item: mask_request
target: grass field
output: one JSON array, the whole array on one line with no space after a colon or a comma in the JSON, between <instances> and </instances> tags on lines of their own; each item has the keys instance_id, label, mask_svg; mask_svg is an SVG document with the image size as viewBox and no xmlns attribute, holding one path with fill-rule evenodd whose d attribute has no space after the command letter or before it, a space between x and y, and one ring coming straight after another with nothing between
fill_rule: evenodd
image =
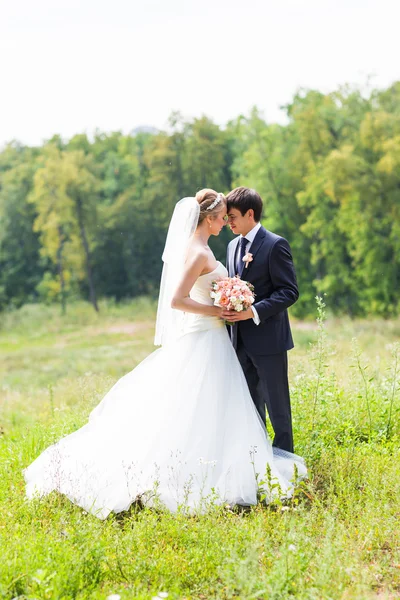
<instances>
[{"instance_id":1,"label":"grass field","mask_svg":"<svg viewBox=\"0 0 400 600\"><path fill-rule=\"evenodd\" d=\"M345 599L400 598L400 347L400 321L359 321L328 319L325 325L314 322L293 322L296 348L289 354L296 451L307 459L311 480L299 489L290 505L258 506L246 513L217 508L200 517L158 513L144 509L100 522L55 493L41 501L25 502L21 471L48 445L85 423L88 414L114 382L151 352L155 306L145 299L120 306L103 302L99 316L85 303L73 304L64 318L60 316L58 307L28 306L0 317L0 597L12 599L104 599L113 594L125 599L149 599L167 594L169 599Z\"/></svg>"}]
</instances>

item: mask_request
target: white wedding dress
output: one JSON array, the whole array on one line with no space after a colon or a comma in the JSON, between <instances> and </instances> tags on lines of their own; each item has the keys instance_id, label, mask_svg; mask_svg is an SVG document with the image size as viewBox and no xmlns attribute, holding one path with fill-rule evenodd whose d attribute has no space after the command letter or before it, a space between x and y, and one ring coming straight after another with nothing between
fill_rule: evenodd
<instances>
[{"instance_id":1,"label":"white wedding dress","mask_svg":"<svg viewBox=\"0 0 400 600\"><path fill-rule=\"evenodd\" d=\"M185 313L182 335L177 340L155 351L133 370L118 381L90 415L88 424L45 450L24 472L28 497L43 496L55 490L65 495L73 502L103 520L112 511L117 513L126 510L137 499L150 506L163 506L173 512L184 506L189 512L203 512L211 502L245 505L256 505L258 488L256 473L264 480L268 464L273 482L280 484L272 489L272 494L289 497L293 487L292 482L296 464L299 478L307 474L303 460L295 455L273 449L253 403L244 376L223 321L218 318ZM191 298L203 304L211 304L210 285L212 280L228 275L225 267L220 262L214 271L199 277L190 294Z\"/></svg>"}]
</instances>

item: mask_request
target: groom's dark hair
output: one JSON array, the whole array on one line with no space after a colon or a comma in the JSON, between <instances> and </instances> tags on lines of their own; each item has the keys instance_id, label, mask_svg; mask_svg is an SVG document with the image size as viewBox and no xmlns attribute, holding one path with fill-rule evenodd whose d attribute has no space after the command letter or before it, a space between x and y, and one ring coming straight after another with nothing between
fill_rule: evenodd
<instances>
[{"instance_id":1,"label":"groom's dark hair","mask_svg":"<svg viewBox=\"0 0 400 600\"><path fill-rule=\"evenodd\" d=\"M254 189L243 187L238 187L231 191L226 197L227 203L227 213L233 208L239 210L243 217L249 209L252 209L254 213L254 219L257 223L260 221L262 212L263 204L261 197Z\"/></svg>"}]
</instances>

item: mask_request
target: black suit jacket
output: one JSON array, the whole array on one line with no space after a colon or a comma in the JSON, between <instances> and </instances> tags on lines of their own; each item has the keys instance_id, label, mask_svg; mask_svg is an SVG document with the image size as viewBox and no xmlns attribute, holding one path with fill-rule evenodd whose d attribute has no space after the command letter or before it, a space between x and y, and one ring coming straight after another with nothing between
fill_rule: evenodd
<instances>
[{"instance_id":1,"label":"black suit jacket","mask_svg":"<svg viewBox=\"0 0 400 600\"><path fill-rule=\"evenodd\" d=\"M253 284L256 296L254 305L261 321L257 327L252 319L241 321L231 328L231 336L234 347L236 347L237 333L239 327L243 344L250 354L261 355L275 354L290 350L294 346L288 317L287 308L296 302L299 296L298 286L289 243L283 238L261 227L257 233L249 251L253 255L253 259L242 272L241 278ZM239 243L239 236L228 244L227 257L227 268L231 277L236 274L236 261Z\"/></svg>"}]
</instances>

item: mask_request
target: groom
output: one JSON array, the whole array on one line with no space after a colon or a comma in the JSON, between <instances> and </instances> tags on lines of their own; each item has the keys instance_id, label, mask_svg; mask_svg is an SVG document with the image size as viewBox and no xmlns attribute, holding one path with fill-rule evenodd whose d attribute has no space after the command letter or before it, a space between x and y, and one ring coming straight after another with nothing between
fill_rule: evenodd
<instances>
[{"instance_id":1,"label":"groom","mask_svg":"<svg viewBox=\"0 0 400 600\"><path fill-rule=\"evenodd\" d=\"M287 351L294 347L288 317L287 308L297 301L299 294L290 247L285 239L265 229L260 222L262 210L262 199L255 190L239 186L227 195L227 209L230 228L238 237L230 242L227 252L227 268L231 277L237 274L244 280L253 284L256 297L253 306L244 312L224 311L221 317L235 323L231 328L231 339L241 364L255 405L264 424L266 419L266 405L275 435L272 445L293 453L293 441L291 411L288 378Z\"/></svg>"}]
</instances>

